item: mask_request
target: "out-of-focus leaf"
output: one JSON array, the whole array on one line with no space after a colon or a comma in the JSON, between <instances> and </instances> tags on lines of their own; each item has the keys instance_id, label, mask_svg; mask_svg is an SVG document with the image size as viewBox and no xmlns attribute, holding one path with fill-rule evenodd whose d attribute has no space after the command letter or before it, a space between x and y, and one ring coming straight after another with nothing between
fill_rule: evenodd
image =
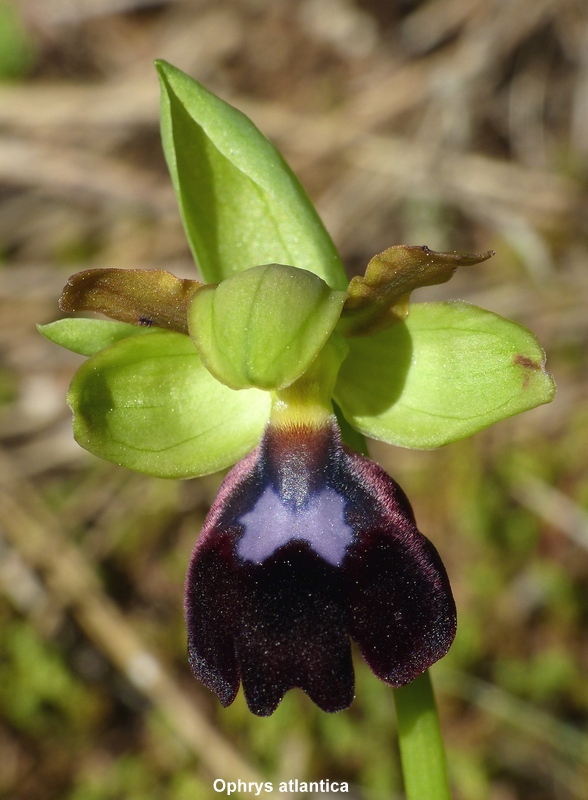
<instances>
[{"instance_id":1,"label":"out-of-focus leaf","mask_svg":"<svg viewBox=\"0 0 588 800\"><path fill-rule=\"evenodd\" d=\"M289 385L305 372L322 348L336 325L346 296L345 292L331 290L325 282L311 272L277 264L256 266L222 282L218 287L206 286L196 292L189 308L190 333L206 366L218 380L235 389L254 387L266 390L278 389Z\"/></svg>"},{"instance_id":2,"label":"out-of-focus leaf","mask_svg":"<svg viewBox=\"0 0 588 800\"><path fill-rule=\"evenodd\" d=\"M36 55L33 40L22 19L23 14L19 8L19 3L8 0L0 0L0 80L19 78L27 74L34 65Z\"/></svg>"},{"instance_id":3,"label":"out-of-focus leaf","mask_svg":"<svg viewBox=\"0 0 588 800\"><path fill-rule=\"evenodd\" d=\"M107 320L79 318L67 318L43 325L36 325L39 332L52 342L72 351L85 356L90 356L122 339L143 334L154 333L153 329L115 321Z\"/></svg>"},{"instance_id":4,"label":"out-of-focus leaf","mask_svg":"<svg viewBox=\"0 0 588 800\"><path fill-rule=\"evenodd\" d=\"M493 423L551 400L555 391L553 380L545 371L545 355L535 336L522 326L475 306L459 302L413 304L407 320L371 337L349 339L350 353L341 368L334 397L348 421L364 435L401 446L424 449L437 447L466 437Z\"/></svg>"},{"instance_id":5,"label":"out-of-focus leaf","mask_svg":"<svg viewBox=\"0 0 588 800\"><path fill-rule=\"evenodd\" d=\"M217 381L204 367L192 341L186 336L174 332L156 331L144 336L127 338L96 354L79 369L71 384L68 400L74 415L74 435L79 444L100 457L140 472L160 477L183 478L211 473L233 464L255 446L269 417L271 399L269 394L255 390L236 392Z\"/></svg>"},{"instance_id":6,"label":"out-of-focus leaf","mask_svg":"<svg viewBox=\"0 0 588 800\"><path fill-rule=\"evenodd\" d=\"M278 263L291 265L314 272L335 289L345 289L347 281L337 251L304 190L279 153L246 116L211 93L190 77L162 60L157 65L162 87L161 122L163 145L189 244L202 274L207 282L218 282L257 264Z\"/></svg>"}]
</instances>

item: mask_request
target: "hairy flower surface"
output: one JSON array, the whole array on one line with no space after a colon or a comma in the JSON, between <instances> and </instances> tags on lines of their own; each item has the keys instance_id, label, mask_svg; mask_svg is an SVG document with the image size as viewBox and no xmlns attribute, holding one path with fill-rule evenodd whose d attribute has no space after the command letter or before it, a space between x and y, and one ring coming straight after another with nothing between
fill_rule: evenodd
<instances>
[{"instance_id":1,"label":"hairy flower surface","mask_svg":"<svg viewBox=\"0 0 588 800\"><path fill-rule=\"evenodd\" d=\"M228 475L207 518L192 557L186 584L186 610L190 663L195 676L216 693L224 706L233 702L241 682L251 711L265 717L273 712L288 689L301 687L322 710L333 712L349 707L355 693L350 638L354 639L375 675L395 687L408 683L446 653L455 635L456 613L446 572L433 545L417 529L410 504L400 487L374 462L344 447L333 416L323 425L268 426L260 446L234 467Z\"/></svg>"}]
</instances>

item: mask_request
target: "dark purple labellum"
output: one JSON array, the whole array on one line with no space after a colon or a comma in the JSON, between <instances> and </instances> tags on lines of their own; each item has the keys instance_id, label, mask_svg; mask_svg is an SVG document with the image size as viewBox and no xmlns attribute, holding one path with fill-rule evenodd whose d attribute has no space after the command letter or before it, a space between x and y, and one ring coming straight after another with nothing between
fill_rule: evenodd
<instances>
[{"instance_id":1,"label":"dark purple labellum","mask_svg":"<svg viewBox=\"0 0 588 800\"><path fill-rule=\"evenodd\" d=\"M349 707L355 693L350 638L354 639L375 675L394 687L407 684L448 651L457 629L455 607L445 569L433 545L417 530L410 504L399 486L377 464L342 446L336 422L322 428L302 427L276 428L269 426L259 447L230 471L207 518L192 557L186 583L186 611L190 665L196 677L217 694L223 706L232 703L242 682L249 709L260 716L271 715L289 688L301 687L322 710L333 712Z\"/></svg>"}]
</instances>

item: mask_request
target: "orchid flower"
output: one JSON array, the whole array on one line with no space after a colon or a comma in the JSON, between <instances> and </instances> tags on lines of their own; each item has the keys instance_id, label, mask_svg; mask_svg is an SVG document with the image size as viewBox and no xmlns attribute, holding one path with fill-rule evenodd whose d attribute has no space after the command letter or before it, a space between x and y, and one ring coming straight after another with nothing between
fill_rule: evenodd
<instances>
[{"instance_id":1,"label":"orchid flower","mask_svg":"<svg viewBox=\"0 0 588 800\"><path fill-rule=\"evenodd\" d=\"M185 586L189 660L194 674L228 706L242 685L249 708L257 715L271 715L288 689L300 687L326 712L347 708L355 695L350 639L354 640L376 676L394 687L406 685L446 653L456 632L456 612L446 571L433 544L418 531L409 501L398 485L366 455L365 437L409 448L434 448L464 438L499 420L549 401L555 391L540 344L524 327L464 302L410 303L413 290L449 280L457 268L484 261L493 254L436 253L425 246L393 246L371 259L364 274L347 281L338 253L305 193L277 151L246 117L176 69L160 61L163 143L187 236L203 281L177 278L162 270L90 269L71 277L60 300L63 311L99 311L113 320L68 318L40 327L46 338L89 357L73 378L68 397L77 441L95 455L149 475L185 479L230 468L194 549Z\"/></svg>"}]
</instances>

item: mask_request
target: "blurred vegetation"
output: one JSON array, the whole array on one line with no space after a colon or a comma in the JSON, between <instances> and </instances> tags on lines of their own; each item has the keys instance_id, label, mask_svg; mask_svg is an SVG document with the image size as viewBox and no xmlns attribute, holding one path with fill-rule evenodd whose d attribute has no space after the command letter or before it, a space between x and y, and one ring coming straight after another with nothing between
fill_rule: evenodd
<instances>
[{"instance_id":1,"label":"blurred vegetation","mask_svg":"<svg viewBox=\"0 0 588 800\"><path fill-rule=\"evenodd\" d=\"M181 484L145 478L93 459L74 445L64 396L79 359L41 339L33 324L58 318L57 297L70 272L92 266L163 267L186 277L194 274L159 145L156 56L172 62L242 109L276 142L306 185L343 254L350 275L362 271L371 255L394 243L427 244L434 249L497 250L491 262L461 271L449 285L421 292L421 299L460 297L519 321L539 334L559 389L555 402L436 452L410 452L374 444L372 452L411 496L420 527L437 544L450 574L459 608L459 634L450 655L434 669L456 800L584 800L588 783L588 368L588 234L586 223L588 160L588 8L579 0L290 0L176 0L23 0L0 6L0 797L15 800L208 800L214 778L347 780L355 800L402 798L391 695L357 659L357 698L349 711L325 716L297 691L290 692L274 716L264 721L248 714L241 697L226 711L192 679L186 663L181 594L189 553L221 475Z\"/></svg>"}]
</instances>

